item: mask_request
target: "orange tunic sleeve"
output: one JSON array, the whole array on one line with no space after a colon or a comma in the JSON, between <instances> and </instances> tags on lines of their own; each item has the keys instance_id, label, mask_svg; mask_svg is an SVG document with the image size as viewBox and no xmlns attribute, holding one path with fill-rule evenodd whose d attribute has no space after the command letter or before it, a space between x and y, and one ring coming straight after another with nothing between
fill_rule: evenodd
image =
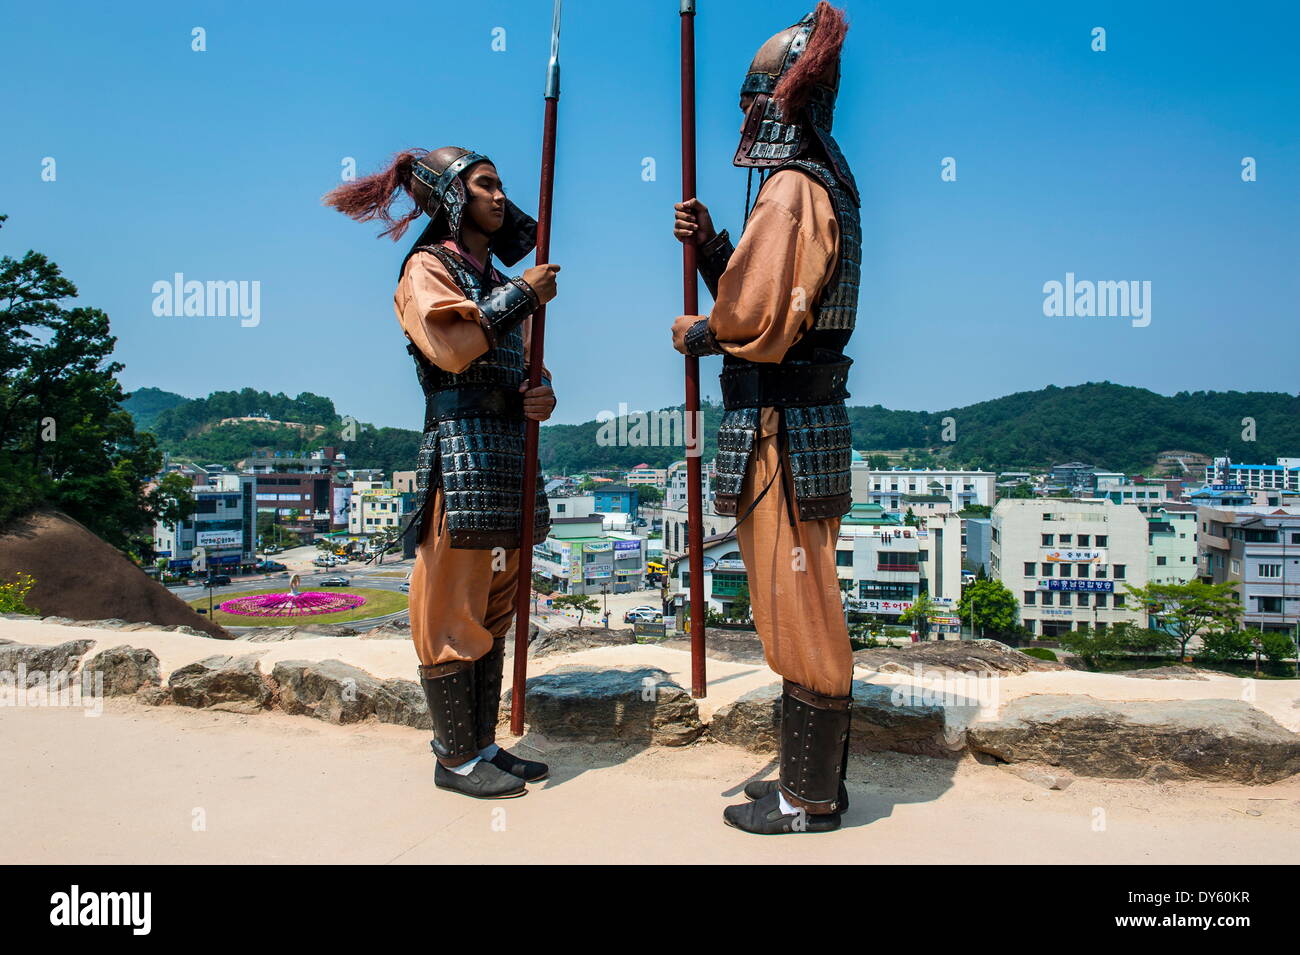
<instances>
[{"instance_id":1,"label":"orange tunic sleeve","mask_svg":"<svg viewBox=\"0 0 1300 955\"><path fill-rule=\"evenodd\" d=\"M397 316L403 331L429 361L439 368L452 373L462 373L473 360L488 352L488 340L479 323L479 310L476 304L467 298L438 257L428 252L417 252L409 259L398 284L394 299Z\"/></svg>"},{"instance_id":2,"label":"orange tunic sleeve","mask_svg":"<svg viewBox=\"0 0 1300 955\"><path fill-rule=\"evenodd\" d=\"M779 362L812 322L812 307L830 277L838 250L839 230L831 199L825 187L796 170L781 170L764 184L741 238L718 284L718 295L709 318L709 327L726 353L755 362Z\"/></svg>"},{"instance_id":3,"label":"orange tunic sleeve","mask_svg":"<svg viewBox=\"0 0 1300 955\"><path fill-rule=\"evenodd\" d=\"M409 259L398 284L394 299L397 317L404 333L433 365L452 373L461 373L476 359L488 351L488 340L479 322L481 313L477 305L464 294L440 259L430 252L417 252ZM523 321L524 353L527 360L532 321L531 316ZM543 374L549 379L549 372L543 364Z\"/></svg>"}]
</instances>

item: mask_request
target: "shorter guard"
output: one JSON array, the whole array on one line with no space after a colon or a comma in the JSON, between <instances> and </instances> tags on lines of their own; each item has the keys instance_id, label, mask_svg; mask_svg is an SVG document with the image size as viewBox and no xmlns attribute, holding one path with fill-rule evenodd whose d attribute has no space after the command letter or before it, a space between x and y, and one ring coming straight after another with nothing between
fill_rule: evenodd
<instances>
[{"instance_id":1,"label":"shorter guard","mask_svg":"<svg viewBox=\"0 0 1300 955\"><path fill-rule=\"evenodd\" d=\"M535 247L536 223L506 198L497 171L487 156L455 146L432 151L412 150L398 154L386 170L335 189L324 201L360 222L380 218L395 241L422 212L431 220L403 261L394 303L425 398L424 431L417 459L416 508L403 519L402 534L416 534L417 554L410 585L411 631L434 732L435 785L482 799L524 795L526 783L547 777L547 765L511 754L495 743L503 676L506 633L511 625L518 582L525 419L546 420L556 404L548 374L537 389L528 388L527 352L530 314L556 294L554 265L534 265L520 278L505 278L491 264L493 254L510 267ZM549 506L539 478L534 523L535 540L543 540L549 527ZM414 200L415 208L395 222L388 209L402 191Z\"/></svg>"}]
</instances>

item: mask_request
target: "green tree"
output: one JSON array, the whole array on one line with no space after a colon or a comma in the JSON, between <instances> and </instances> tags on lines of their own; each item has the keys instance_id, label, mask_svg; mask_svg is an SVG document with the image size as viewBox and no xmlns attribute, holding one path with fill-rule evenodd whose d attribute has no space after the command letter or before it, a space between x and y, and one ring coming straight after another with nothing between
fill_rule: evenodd
<instances>
[{"instance_id":1,"label":"green tree","mask_svg":"<svg viewBox=\"0 0 1300 955\"><path fill-rule=\"evenodd\" d=\"M958 606L958 614L964 622L971 623L973 618L974 632L983 635L1009 635L1015 633L1017 625L1018 605L1013 594L999 580L988 578L978 578L964 587Z\"/></svg>"},{"instance_id":2,"label":"green tree","mask_svg":"<svg viewBox=\"0 0 1300 955\"><path fill-rule=\"evenodd\" d=\"M1231 661L1251 659L1254 655L1253 640L1261 635L1257 630L1208 631L1202 638L1201 655L1213 661Z\"/></svg>"},{"instance_id":3,"label":"green tree","mask_svg":"<svg viewBox=\"0 0 1300 955\"><path fill-rule=\"evenodd\" d=\"M930 626L929 618L931 613L937 612L938 606L928 594L922 593L913 598L912 604L899 617L899 622L916 628L923 640L928 637Z\"/></svg>"},{"instance_id":4,"label":"green tree","mask_svg":"<svg viewBox=\"0 0 1300 955\"><path fill-rule=\"evenodd\" d=\"M137 433L132 416L119 405L126 397L115 376L124 366L109 360L115 345L106 312L87 306L65 307L64 302L77 296L77 289L46 256L30 250L20 259L0 257L0 488L0 525L41 505L62 510L110 544L126 552L152 557L152 524L161 514L175 514L170 485L149 495L144 487L161 467L161 456L152 433Z\"/></svg>"},{"instance_id":5,"label":"green tree","mask_svg":"<svg viewBox=\"0 0 1300 955\"><path fill-rule=\"evenodd\" d=\"M745 621L751 618L752 612L749 589L747 583L740 585L737 593L730 603L728 616L734 620Z\"/></svg>"},{"instance_id":6,"label":"green tree","mask_svg":"<svg viewBox=\"0 0 1300 955\"><path fill-rule=\"evenodd\" d=\"M1209 584L1199 580L1194 580L1187 583L1151 583L1141 588L1126 584L1127 592L1134 597L1143 611L1155 621L1156 628L1172 634L1179 645L1180 656L1186 657L1188 645L1193 638L1199 635L1235 630L1243 609L1235 590L1235 583Z\"/></svg>"},{"instance_id":7,"label":"green tree","mask_svg":"<svg viewBox=\"0 0 1300 955\"><path fill-rule=\"evenodd\" d=\"M598 603L591 595L575 594L561 594L552 597L552 606L557 609L575 609L579 611L578 625L581 626L586 612L597 612L600 608Z\"/></svg>"},{"instance_id":8,"label":"green tree","mask_svg":"<svg viewBox=\"0 0 1300 955\"><path fill-rule=\"evenodd\" d=\"M637 485L636 488L638 495L638 499L641 504L652 505L661 503L664 499L664 491L655 485Z\"/></svg>"}]
</instances>

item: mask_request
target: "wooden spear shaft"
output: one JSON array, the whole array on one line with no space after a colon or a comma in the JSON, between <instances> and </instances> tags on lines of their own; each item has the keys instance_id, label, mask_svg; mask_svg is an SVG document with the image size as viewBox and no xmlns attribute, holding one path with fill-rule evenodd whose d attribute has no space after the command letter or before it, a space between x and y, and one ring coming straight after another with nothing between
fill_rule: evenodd
<instances>
[{"instance_id":1,"label":"wooden spear shaft","mask_svg":"<svg viewBox=\"0 0 1300 955\"><path fill-rule=\"evenodd\" d=\"M516 629L514 653L511 713L511 733L516 736L523 735L525 721L525 699L534 535L534 516L538 467L539 422L527 419L525 426L524 472L521 499L521 521L515 615ZM548 264L551 226L559 92L559 67L558 56L561 0L554 0L551 51L546 80L544 126L537 226L536 264ZM531 315L529 374L530 389L540 386L543 365L545 312L544 304Z\"/></svg>"},{"instance_id":2,"label":"wooden spear shaft","mask_svg":"<svg viewBox=\"0 0 1300 955\"><path fill-rule=\"evenodd\" d=\"M700 406L699 358L688 355L685 360L685 425L688 485L688 526L687 541L690 582L691 670L692 697L703 698L707 692L705 665L705 614L703 557L702 446L702 424ZM681 98L682 198L686 201L696 197L695 89L695 51L694 30L695 0L680 0L681 52ZM683 314L699 315L696 244L692 239L683 243Z\"/></svg>"}]
</instances>

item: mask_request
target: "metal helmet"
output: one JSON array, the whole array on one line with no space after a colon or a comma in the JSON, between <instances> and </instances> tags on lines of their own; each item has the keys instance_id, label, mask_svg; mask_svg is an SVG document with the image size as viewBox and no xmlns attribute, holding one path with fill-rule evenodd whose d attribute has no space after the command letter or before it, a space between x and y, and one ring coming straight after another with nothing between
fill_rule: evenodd
<instances>
[{"instance_id":1,"label":"metal helmet","mask_svg":"<svg viewBox=\"0 0 1300 955\"><path fill-rule=\"evenodd\" d=\"M471 167L481 162L492 162L484 155L458 146L450 146L432 150L411 165L410 192L415 201L430 217L431 221L417 241L416 246L447 237L459 240L468 196L464 175ZM507 198L505 202L505 214L501 227L490 237L489 250L507 267L516 264L535 247L537 222Z\"/></svg>"},{"instance_id":2,"label":"metal helmet","mask_svg":"<svg viewBox=\"0 0 1300 955\"><path fill-rule=\"evenodd\" d=\"M805 15L799 22L769 38L755 54L741 88L741 94L753 94L733 164L740 167L771 168L803 154L815 137L825 143L829 140L840 75L840 53L848 24L842 11L821 0L814 11Z\"/></svg>"}]
</instances>

